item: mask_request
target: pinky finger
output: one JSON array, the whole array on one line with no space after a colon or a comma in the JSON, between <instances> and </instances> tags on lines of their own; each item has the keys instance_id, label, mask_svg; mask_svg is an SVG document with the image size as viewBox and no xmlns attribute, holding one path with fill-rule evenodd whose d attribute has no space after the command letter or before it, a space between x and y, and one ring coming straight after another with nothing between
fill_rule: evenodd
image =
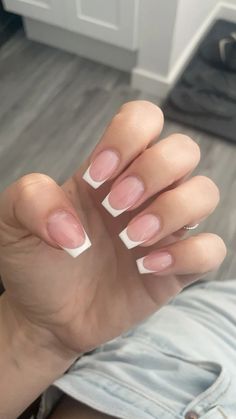
<instances>
[{"instance_id":1,"label":"pinky finger","mask_svg":"<svg viewBox=\"0 0 236 419\"><path fill-rule=\"evenodd\" d=\"M203 233L196 236L189 237L184 240L178 241L162 249L155 250L144 257L137 260L138 271L142 274L151 274L164 276L169 275L193 275L200 276L208 272L216 270L222 263L226 255L226 248L222 239L218 235L207 233Z\"/></svg>"}]
</instances>

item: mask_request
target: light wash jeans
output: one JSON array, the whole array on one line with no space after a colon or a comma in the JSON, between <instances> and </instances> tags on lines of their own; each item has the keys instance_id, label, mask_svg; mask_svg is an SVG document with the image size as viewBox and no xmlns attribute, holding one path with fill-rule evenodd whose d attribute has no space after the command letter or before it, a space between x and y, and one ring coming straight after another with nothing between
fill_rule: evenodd
<instances>
[{"instance_id":1,"label":"light wash jeans","mask_svg":"<svg viewBox=\"0 0 236 419\"><path fill-rule=\"evenodd\" d=\"M122 419L179 419L183 418L226 419L236 419L236 280L221 282L202 282L186 290L176 297L173 301L140 325L118 338L107 343L90 354L84 356L73 365L69 372L55 382L54 387L50 388L43 398L39 419L46 417L54 401L62 392L98 410Z\"/></svg>"}]
</instances>

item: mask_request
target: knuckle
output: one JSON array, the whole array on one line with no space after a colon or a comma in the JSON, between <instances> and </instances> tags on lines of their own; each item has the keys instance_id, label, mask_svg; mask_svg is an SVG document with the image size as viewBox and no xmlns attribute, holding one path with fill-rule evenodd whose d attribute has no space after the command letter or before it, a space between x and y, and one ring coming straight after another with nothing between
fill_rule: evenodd
<instances>
[{"instance_id":1,"label":"knuckle","mask_svg":"<svg viewBox=\"0 0 236 419\"><path fill-rule=\"evenodd\" d=\"M200 158L200 149L198 145L189 137L181 134L174 134L169 137L163 140L156 144L156 149L157 155L166 166L167 170L175 175L175 178L184 175L182 174L193 170L199 162Z\"/></svg>"},{"instance_id":2,"label":"knuckle","mask_svg":"<svg viewBox=\"0 0 236 419\"><path fill-rule=\"evenodd\" d=\"M191 216L192 212L192 206L190 205L189 196L184 189L185 188L178 187L173 190L169 190L169 202L173 201L173 208L176 210L177 207L181 214L184 214L187 218Z\"/></svg>"},{"instance_id":3,"label":"knuckle","mask_svg":"<svg viewBox=\"0 0 236 419\"><path fill-rule=\"evenodd\" d=\"M204 234L194 238L193 250L197 256L198 264L198 272L201 274L212 271L216 270L220 266L224 259L226 255L227 251L224 241L220 237L215 234Z\"/></svg>"},{"instance_id":4,"label":"knuckle","mask_svg":"<svg viewBox=\"0 0 236 419\"><path fill-rule=\"evenodd\" d=\"M176 189L171 189L167 191L158 198L159 200L159 206L160 204L163 212L164 213L169 214L169 216L176 220L180 219L180 215L176 216L181 213L181 219L191 219L193 211L189 201L189 195L184 192L181 188L174 188Z\"/></svg>"},{"instance_id":5,"label":"knuckle","mask_svg":"<svg viewBox=\"0 0 236 419\"><path fill-rule=\"evenodd\" d=\"M144 129L149 123L151 117L155 123L157 122L163 124L164 118L163 112L158 106L151 102L143 100L138 101L131 101L126 103L122 105L118 113L114 119L116 120L120 120L120 118L124 118L128 124L142 128L142 124L140 127L140 120L147 123L143 123Z\"/></svg>"},{"instance_id":6,"label":"knuckle","mask_svg":"<svg viewBox=\"0 0 236 419\"><path fill-rule=\"evenodd\" d=\"M175 136L175 137L178 141L180 147L183 151L183 149L188 152L192 154L199 160L200 160L201 154L200 148L199 146L192 138L185 134L179 133L177 133L173 135Z\"/></svg>"},{"instance_id":7,"label":"knuckle","mask_svg":"<svg viewBox=\"0 0 236 419\"><path fill-rule=\"evenodd\" d=\"M168 163L167 161L168 155L162 142L160 142L151 147L146 150L145 155L147 162L150 160L151 161L153 160L158 165ZM167 164L166 165L166 166L169 170L170 166Z\"/></svg>"},{"instance_id":8,"label":"knuckle","mask_svg":"<svg viewBox=\"0 0 236 419\"><path fill-rule=\"evenodd\" d=\"M154 146L147 150L146 154L147 152L148 157L155 161L156 165L156 167L161 167L165 172L166 179L168 179L168 183L170 184L175 181L176 177L178 176L179 168L179 162L177 158L173 159L173 153L170 153L170 144L168 144L164 141L161 141Z\"/></svg>"},{"instance_id":9,"label":"knuckle","mask_svg":"<svg viewBox=\"0 0 236 419\"><path fill-rule=\"evenodd\" d=\"M198 262L197 271L201 274L203 274L211 270L211 267L209 263L210 262L209 257L209 249L207 244L204 239L200 236L201 237L195 237L194 240L193 247L193 251L195 254L197 258Z\"/></svg>"},{"instance_id":10,"label":"knuckle","mask_svg":"<svg viewBox=\"0 0 236 419\"><path fill-rule=\"evenodd\" d=\"M217 234L209 233L209 237L212 241L213 243L212 247L214 250L214 254L217 259L219 265L222 263L225 258L227 254L227 248L225 244L223 239L219 236Z\"/></svg>"},{"instance_id":11,"label":"knuckle","mask_svg":"<svg viewBox=\"0 0 236 419\"><path fill-rule=\"evenodd\" d=\"M193 145L191 144L195 143L193 139L189 136L180 132L177 132L171 135L176 138L177 140L178 138L178 142L187 143L185 144Z\"/></svg>"},{"instance_id":12,"label":"knuckle","mask_svg":"<svg viewBox=\"0 0 236 419\"><path fill-rule=\"evenodd\" d=\"M163 113L159 106L158 106L152 102L145 100L137 100L135 101L129 101L123 104L120 109L120 112L126 111L131 112L150 112L150 110L154 112L157 112L160 117L161 115L164 119Z\"/></svg>"},{"instance_id":13,"label":"knuckle","mask_svg":"<svg viewBox=\"0 0 236 419\"><path fill-rule=\"evenodd\" d=\"M32 173L24 176L17 181L18 198L21 198L28 195L32 189L33 188L37 185L46 186L53 183L54 181L48 176L44 174L38 173Z\"/></svg>"},{"instance_id":14,"label":"knuckle","mask_svg":"<svg viewBox=\"0 0 236 419\"><path fill-rule=\"evenodd\" d=\"M222 251L223 257L225 257L227 253L227 249L226 245L224 241L220 236L216 235L214 235L217 239L218 241L218 245L221 251Z\"/></svg>"},{"instance_id":15,"label":"knuckle","mask_svg":"<svg viewBox=\"0 0 236 419\"><path fill-rule=\"evenodd\" d=\"M206 176L200 175L201 176L196 176L197 181L199 182L206 196L210 197L214 202L216 205L219 201L220 197L220 192L218 187L213 180Z\"/></svg>"}]
</instances>

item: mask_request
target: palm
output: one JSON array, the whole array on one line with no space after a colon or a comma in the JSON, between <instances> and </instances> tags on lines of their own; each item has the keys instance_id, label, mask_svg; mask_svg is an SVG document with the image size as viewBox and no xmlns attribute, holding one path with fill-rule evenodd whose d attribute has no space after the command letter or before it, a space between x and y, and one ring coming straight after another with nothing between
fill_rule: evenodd
<instances>
[{"instance_id":1,"label":"palm","mask_svg":"<svg viewBox=\"0 0 236 419\"><path fill-rule=\"evenodd\" d=\"M13 249L11 264L7 263L7 271L4 276L8 279L8 291L19 300L24 311L28 313L30 319L50 327L68 347L78 350L88 350L93 347L120 334L152 312L172 295L171 287L166 287L167 278L165 278L165 288L163 288L161 278L158 279L159 284L157 289L157 280L151 276L144 281L139 274L136 265L135 260L144 253L144 249L133 251L128 251L119 239L118 234L128 222L129 214L114 219L101 206L101 199L107 194L109 185L99 191L93 191L81 178L80 172L76 181L73 177L63 187L87 227L93 246L78 259L73 259L60 250L53 249L44 243L31 236L24 239L19 247ZM34 278L33 289L28 286L32 277ZM23 259L24 267L19 269ZM66 329L60 326L67 324ZM14 278L14 284L11 279Z\"/></svg>"}]
</instances>

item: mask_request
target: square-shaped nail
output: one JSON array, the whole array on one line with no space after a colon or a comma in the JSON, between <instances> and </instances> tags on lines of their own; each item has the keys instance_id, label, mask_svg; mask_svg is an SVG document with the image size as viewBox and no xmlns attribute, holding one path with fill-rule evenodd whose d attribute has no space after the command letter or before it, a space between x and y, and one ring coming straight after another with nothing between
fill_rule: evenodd
<instances>
[{"instance_id":1,"label":"square-shaped nail","mask_svg":"<svg viewBox=\"0 0 236 419\"><path fill-rule=\"evenodd\" d=\"M97 189L113 175L119 164L120 160L118 153L112 150L104 150L98 154L89 167L85 173L84 172L83 178L87 183L95 189Z\"/></svg>"},{"instance_id":2,"label":"square-shaped nail","mask_svg":"<svg viewBox=\"0 0 236 419\"><path fill-rule=\"evenodd\" d=\"M49 216L47 223L47 229L48 233L52 240L56 243L71 256L75 258L81 254L91 246L91 243L81 223L70 213L63 210L59 210Z\"/></svg>"},{"instance_id":3,"label":"square-shaped nail","mask_svg":"<svg viewBox=\"0 0 236 419\"><path fill-rule=\"evenodd\" d=\"M160 221L158 217L152 214L145 214L138 217L127 226L119 235L119 236L128 249L131 249L150 240L153 236L159 232L160 228Z\"/></svg>"},{"instance_id":4,"label":"square-shaped nail","mask_svg":"<svg viewBox=\"0 0 236 419\"><path fill-rule=\"evenodd\" d=\"M131 207L140 199L143 194L145 189L142 180L135 176L128 176L115 186L107 196L102 203L102 204L106 209L109 213L115 217L119 215Z\"/></svg>"},{"instance_id":5,"label":"square-shaped nail","mask_svg":"<svg viewBox=\"0 0 236 419\"><path fill-rule=\"evenodd\" d=\"M157 274L160 273L173 264L173 259L170 253L169 253L165 251L154 251L148 255L139 259L136 261L138 269L141 275L142 274L148 274L153 273Z\"/></svg>"},{"instance_id":6,"label":"square-shaped nail","mask_svg":"<svg viewBox=\"0 0 236 419\"><path fill-rule=\"evenodd\" d=\"M90 248L92 244L88 236L84 230L85 239L84 243L76 248L72 249L64 247L61 246L63 250L67 252L68 254L74 258L78 257L80 255L86 250Z\"/></svg>"}]
</instances>

